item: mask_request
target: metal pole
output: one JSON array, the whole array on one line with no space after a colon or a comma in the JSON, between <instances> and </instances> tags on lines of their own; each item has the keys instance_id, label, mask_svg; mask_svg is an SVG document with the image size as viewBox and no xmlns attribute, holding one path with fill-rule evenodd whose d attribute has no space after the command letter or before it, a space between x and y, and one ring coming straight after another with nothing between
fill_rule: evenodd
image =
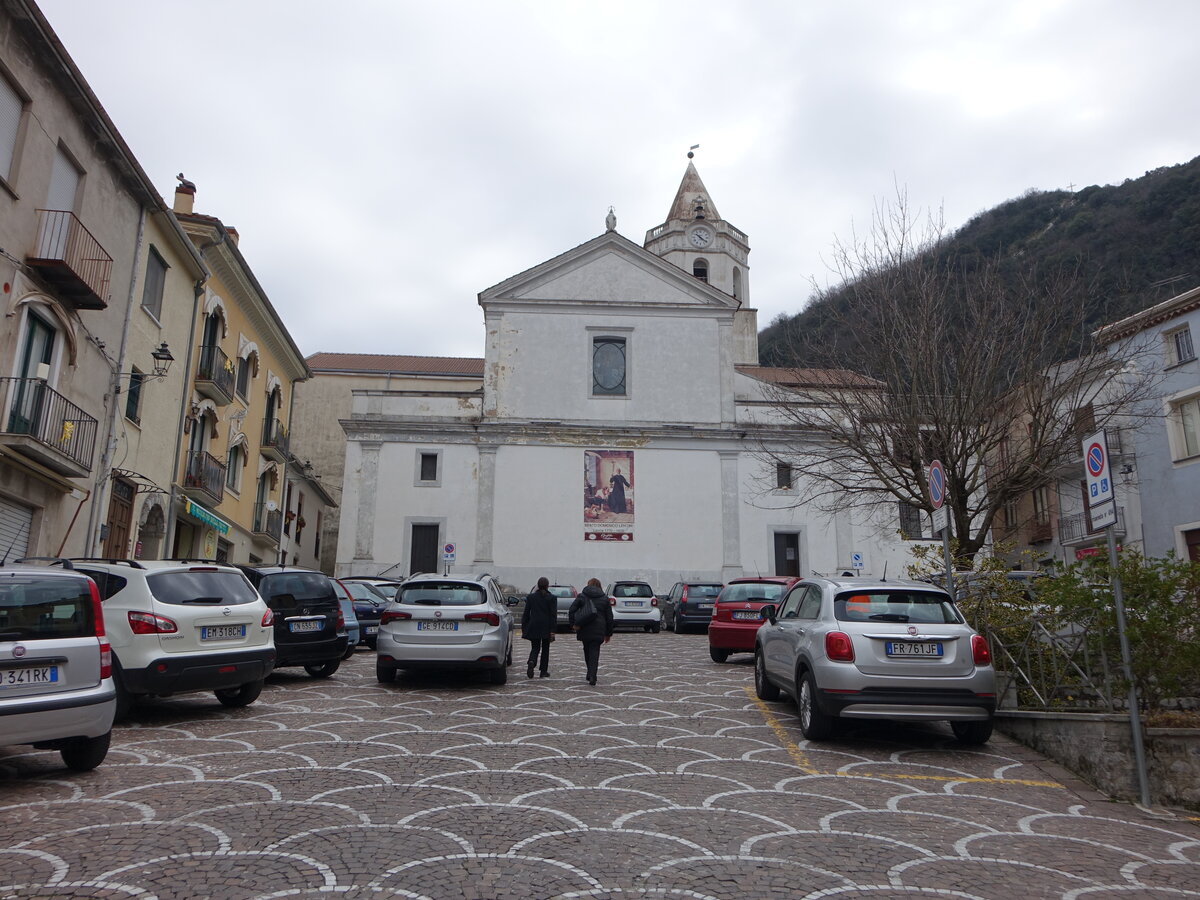
<instances>
[{"instance_id":1,"label":"metal pole","mask_svg":"<svg viewBox=\"0 0 1200 900\"><path fill-rule=\"evenodd\" d=\"M952 560L950 547L949 526L949 516L947 512L947 518L946 527L942 529L942 538L944 557L944 562L946 569L946 589L951 596L954 597L954 586Z\"/></svg>"},{"instance_id":2,"label":"metal pole","mask_svg":"<svg viewBox=\"0 0 1200 900\"><path fill-rule=\"evenodd\" d=\"M1115 532L1115 525L1109 525L1106 529L1110 564L1112 573L1112 584L1122 662L1123 673L1129 685L1128 702L1134 754L1142 806L1150 806L1151 802L1145 753L1136 686L1133 677L1131 653L1127 635L1122 586L1117 568L1118 562Z\"/></svg>"}]
</instances>

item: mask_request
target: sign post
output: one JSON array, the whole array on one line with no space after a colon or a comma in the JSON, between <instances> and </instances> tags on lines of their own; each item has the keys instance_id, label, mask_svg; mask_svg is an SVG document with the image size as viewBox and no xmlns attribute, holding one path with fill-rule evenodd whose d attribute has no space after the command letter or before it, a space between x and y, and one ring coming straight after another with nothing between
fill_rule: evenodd
<instances>
[{"instance_id":1,"label":"sign post","mask_svg":"<svg viewBox=\"0 0 1200 900\"><path fill-rule=\"evenodd\" d=\"M933 508L933 526L935 534L940 531L942 539L945 569L946 573L945 588L954 597L953 568L949 539L948 509L944 505L947 495L947 481L943 464L935 458L929 465L927 475L930 502Z\"/></svg>"},{"instance_id":2,"label":"sign post","mask_svg":"<svg viewBox=\"0 0 1200 900\"><path fill-rule=\"evenodd\" d=\"M1129 686L1128 702L1133 745L1142 805L1149 806L1151 802L1136 685L1133 679L1131 652L1128 639L1122 586L1118 572L1118 556L1115 533L1117 518L1114 487L1109 464L1106 432L1102 430L1082 440L1087 485L1088 505L1094 529L1103 528L1106 533L1115 610L1116 614L1123 673Z\"/></svg>"},{"instance_id":3,"label":"sign post","mask_svg":"<svg viewBox=\"0 0 1200 900\"><path fill-rule=\"evenodd\" d=\"M449 569L451 564L455 562L456 558L456 547L454 543L448 543L444 544L442 557L443 563L443 575L449 575Z\"/></svg>"}]
</instances>

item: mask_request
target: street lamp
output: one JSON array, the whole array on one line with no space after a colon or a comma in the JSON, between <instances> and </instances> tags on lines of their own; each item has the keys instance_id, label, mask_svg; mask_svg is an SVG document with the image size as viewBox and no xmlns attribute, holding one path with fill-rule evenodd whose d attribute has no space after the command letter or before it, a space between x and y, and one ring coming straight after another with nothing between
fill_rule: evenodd
<instances>
[{"instance_id":1,"label":"street lamp","mask_svg":"<svg viewBox=\"0 0 1200 900\"><path fill-rule=\"evenodd\" d=\"M166 376L174 359L166 341L164 340L159 347L152 351L152 356L154 360L153 371L155 376L161 378Z\"/></svg>"}]
</instances>

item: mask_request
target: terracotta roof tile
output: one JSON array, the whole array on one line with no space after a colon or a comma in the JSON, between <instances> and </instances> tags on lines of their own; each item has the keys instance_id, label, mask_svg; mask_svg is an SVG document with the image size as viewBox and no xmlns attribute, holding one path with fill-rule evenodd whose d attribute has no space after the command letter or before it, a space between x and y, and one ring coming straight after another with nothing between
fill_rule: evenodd
<instances>
[{"instance_id":1,"label":"terracotta roof tile","mask_svg":"<svg viewBox=\"0 0 1200 900\"><path fill-rule=\"evenodd\" d=\"M427 374L472 377L482 377L484 369L484 360L480 358L465 358L398 355L318 352L307 357L307 363L314 372L344 372L394 374Z\"/></svg>"}]
</instances>

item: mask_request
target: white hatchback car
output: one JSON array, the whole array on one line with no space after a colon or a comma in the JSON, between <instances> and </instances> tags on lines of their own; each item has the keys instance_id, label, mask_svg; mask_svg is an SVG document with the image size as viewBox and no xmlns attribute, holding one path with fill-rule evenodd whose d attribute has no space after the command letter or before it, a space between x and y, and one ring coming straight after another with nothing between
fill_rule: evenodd
<instances>
[{"instance_id":1,"label":"white hatchback car","mask_svg":"<svg viewBox=\"0 0 1200 900\"><path fill-rule=\"evenodd\" d=\"M96 581L102 599L105 628L114 654L113 675L117 690L118 719L126 715L135 699L211 690L224 706L241 707L256 701L274 664L273 614L242 572L235 567L212 563L159 560L115 560L73 559L75 569Z\"/></svg>"},{"instance_id":2,"label":"white hatchback car","mask_svg":"<svg viewBox=\"0 0 1200 900\"><path fill-rule=\"evenodd\" d=\"M30 744L39 749L57 749L68 768L83 772L97 767L107 755L116 705L109 650L97 587L91 580L66 568L19 564L0 567L0 721L5 727L0 744Z\"/></svg>"},{"instance_id":3,"label":"white hatchback car","mask_svg":"<svg viewBox=\"0 0 1200 900\"><path fill-rule=\"evenodd\" d=\"M490 576L457 576L419 575L405 581L394 600L382 613L377 638L377 679L383 683L392 682L398 669L472 669L485 671L494 684L504 684L507 679L507 667L512 664L514 621L498 585Z\"/></svg>"},{"instance_id":4,"label":"white hatchback car","mask_svg":"<svg viewBox=\"0 0 1200 900\"><path fill-rule=\"evenodd\" d=\"M615 581L609 585L607 591L612 608L614 627L632 626L649 632L658 633L661 627L661 611L659 607L659 600L652 587L644 581Z\"/></svg>"}]
</instances>

